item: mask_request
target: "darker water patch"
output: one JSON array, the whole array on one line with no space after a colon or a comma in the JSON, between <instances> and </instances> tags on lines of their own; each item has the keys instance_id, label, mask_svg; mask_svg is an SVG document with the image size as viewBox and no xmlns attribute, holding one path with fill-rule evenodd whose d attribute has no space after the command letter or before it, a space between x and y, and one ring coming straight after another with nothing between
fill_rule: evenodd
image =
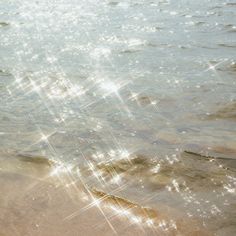
<instances>
[{"instance_id":1,"label":"darker water patch","mask_svg":"<svg viewBox=\"0 0 236 236\"><path fill-rule=\"evenodd\" d=\"M126 49L124 50L123 50L119 53L122 54L128 54L137 53L143 50L139 49Z\"/></svg>"},{"instance_id":2,"label":"darker water patch","mask_svg":"<svg viewBox=\"0 0 236 236\"><path fill-rule=\"evenodd\" d=\"M35 164L50 166L54 165L53 164L53 162L49 159L43 156L34 155L25 153L18 153L17 156L18 157L20 161L27 162Z\"/></svg>"},{"instance_id":3,"label":"darker water patch","mask_svg":"<svg viewBox=\"0 0 236 236\"><path fill-rule=\"evenodd\" d=\"M232 61L234 62L229 63L231 64L226 64L218 67L216 68L218 71L227 72L234 72L232 73L236 72L236 62ZM215 64L219 63L217 62L218 63L213 63Z\"/></svg>"},{"instance_id":4,"label":"darker water patch","mask_svg":"<svg viewBox=\"0 0 236 236\"><path fill-rule=\"evenodd\" d=\"M225 5L230 6L236 6L236 3L234 2L228 2L230 3L226 3Z\"/></svg>"},{"instance_id":5,"label":"darker water patch","mask_svg":"<svg viewBox=\"0 0 236 236\"><path fill-rule=\"evenodd\" d=\"M199 21L194 23L195 26L199 26L207 23L203 21Z\"/></svg>"},{"instance_id":6,"label":"darker water patch","mask_svg":"<svg viewBox=\"0 0 236 236\"><path fill-rule=\"evenodd\" d=\"M147 95L143 95L135 94L133 96L132 94L129 98L130 100L134 102L134 101L140 106L144 106L144 107L152 104L156 104L158 102L152 97Z\"/></svg>"},{"instance_id":7,"label":"darker water patch","mask_svg":"<svg viewBox=\"0 0 236 236\"><path fill-rule=\"evenodd\" d=\"M112 6L116 6L120 3L117 1L111 1L107 4L109 5Z\"/></svg>"},{"instance_id":8,"label":"darker water patch","mask_svg":"<svg viewBox=\"0 0 236 236\"><path fill-rule=\"evenodd\" d=\"M228 158L217 156L206 155L208 154L205 155L200 153L192 152L194 151L189 151L185 150L184 153L185 153L199 157L207 160L214 160L219 159L223 160L227 159L231 159L232 158Z\"/></svg>"},{"instance_id":9,"label":"darker water patch","mask_svg":"<svg viewBox=\"0 0 236 236\"><path fill-rule=\"evenodd\" d=\"M0 22L0 27L6 27L10 26L10 23L4 22Z\"/></svg>"},{"instance_id":10,"label":"darker water patch","mask_svg":"<svg viewBox=\"0 0 236 236\"><path fill-rule=\"evenodd\" d=\"M221 43L217 45L221 47L232 48L236 48L236 45L235 44L231 44Z\"/></svg>"},{"instance_id":11,"label":"darker water patch","mask_svg":"<svg viewBox=\"0 0 236 236\"><path fill-rule=\"evenodd\" d=\"M228 119L236 121L236 102L231 102L233 103L227 104L225 105L220 108L215 112L210 114L209 116L208 114L208 119Z\"/></svg>"},{"instance_id":12,"label":"darker water patch","mask_svg":"<svg viewBox=\"0 0 236 236\"><path fill-rule=\"evenodd\" d=\"M12 76L12 74L6 70L4 69L0 69L0 76Z\"/></svg>"},{"instance_id":13,"label":"darker water patch","mask_svg":"<svg viewBox=\"0 0 236 236\"><path fill-rule=\"evenodd\" d=\"M210 189L222 188L227 181L226 175L232 172L225 168L220 167L218 163L211 160L212 158L203 157L203 155L199 155L189 151L186 151L181 154L180 158L175 160L161 159L160 160L154 159L152 160L142 155L137 155L129 158L105 162L94 164L95 170L97 170L105 180L109 182L113 178L118 175L127 180L135 184L141 179L144 184L152 189L165 189L168 185L174 191L181 191L187 188L196 191L207 191Z\"/></svg>"},{"instance_id":14,"label":"darker water patch","mask_svg":"<svg viewBox=\"0 0 236 236\"><path fill-rule=\"evenodd\" d=\"M199 158L206 161L214 162L223 168L228 169L234 171L236 170L236 149L223 146L210 146L212 147L202 145L192 144L186 144L184 153L195 156L197 158Z\"/></svg>"},{"instance_id":15,"label":"darker water patch","mask_svg":"<svg viewBox=\"0 0 236 236\"><path fill-rule=\"evenodd\" d=\"M235 72L236 72L236 62L232 62L229 66L229 69Z\"/></svg>"},{"instance_id":16,"label":"darker water patch","mask_svg":"<svg viewBox=\"0 0 236 236\"><path fill-rule=\"evenodd\" d=\"M223 25L224 29L228 30L226 31L230 33L235 33L236 31L236 26L233 24L225 24L227 25Z\"/></svg>"},{"instance_id":17,"label":"darker water patch","mask_svg":"<svg viewBox=\"0 0 236 236\"><path fill-rule=\"evenodd\" d=\"M138 95L137 99L137 103L138 101L139 105L143 106L150 105L152 102L151 98L148 96L141 96L139 97Z\"/></svg>"}]
</instances>

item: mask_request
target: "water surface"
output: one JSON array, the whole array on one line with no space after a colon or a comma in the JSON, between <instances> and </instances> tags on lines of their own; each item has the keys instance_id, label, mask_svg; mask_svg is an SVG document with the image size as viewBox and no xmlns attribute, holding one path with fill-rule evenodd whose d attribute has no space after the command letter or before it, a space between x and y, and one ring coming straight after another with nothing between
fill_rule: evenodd
<instances>
[{"instance_id":1,"label":"water surface","mask_svg":"<svg viewBox=\"0 0 236 236\"><path fill-rule=\"evenodd\" d=\"M205 0L199 1L146 0L120 1L77 0L39 1L14 0L0 3L0 132L1 156L15 156L25 163L27 169L28 158L43 157L53 162L73 168L73 179L80 171L85 185L100 191L126 199L137 204L165 212L167 208L174 210L168 220L178 221L178 214L187 220L195 219L204 228L217 235L234 235L236 230L235 172L236 162L236 62L235 54L236 46L236 6L234 0L220 1ZM39 178L38 173L28 171L28 175ZM18 172L14 168L10 172Z\"/></svg>"}]
</instances>

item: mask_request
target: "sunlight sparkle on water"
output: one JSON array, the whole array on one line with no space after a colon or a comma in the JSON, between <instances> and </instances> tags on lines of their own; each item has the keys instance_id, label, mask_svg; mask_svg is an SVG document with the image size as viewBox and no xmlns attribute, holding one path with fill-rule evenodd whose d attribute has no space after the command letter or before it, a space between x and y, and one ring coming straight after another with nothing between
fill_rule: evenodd
<instances>
[{"instance_id":1,"label":"sunlight sparkle on water","mask_svg":"<svg viewBox=\"0 0 236 236\"><path fill-rule=\"evenodd\" d=\"M114 83L110 81L106 81L108 82L103 82L100 84L100 88L104 90L109 93L115 93L117 94L119 90L119 87Z\"/></svg>"}]
</instances>

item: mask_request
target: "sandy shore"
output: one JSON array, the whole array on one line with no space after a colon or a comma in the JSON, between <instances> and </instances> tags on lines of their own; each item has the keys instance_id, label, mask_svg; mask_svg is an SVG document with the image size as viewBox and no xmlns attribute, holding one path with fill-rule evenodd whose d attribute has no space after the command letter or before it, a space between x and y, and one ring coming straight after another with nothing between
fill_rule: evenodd
<instances>
[{"instance_id":1,"label":"sandy shore","mask_svg":"<svg viewBox=\"0 0 236 236\"><path fill-rule=\"evenodd\" d=\"M150 209L128 201L118 197L113 196L94 190L88 190L78 181L71 182L71 176L55 175L51 175L53 168L48 161L38 158L31 162L30 159L5 153L1 155L0 162L1 166L0 173L0 236L34 235L54 236L66 235L70 236L79 235L180 235L211 235L194 223L184 219L176 221L176 225L163 226L167 221L166 225L173 216L167 216L167 213L159 212L154 209ZM120 214L123 210L125 214Z\"/></svg>"}]
</instances>

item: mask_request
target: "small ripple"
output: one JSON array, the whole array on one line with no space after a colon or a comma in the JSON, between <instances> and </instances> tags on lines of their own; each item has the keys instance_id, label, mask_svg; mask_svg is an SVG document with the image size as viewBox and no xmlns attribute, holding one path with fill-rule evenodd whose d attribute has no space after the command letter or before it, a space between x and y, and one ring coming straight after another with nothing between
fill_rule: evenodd
<instances>
[{"instance_id":1,"label":"small ripple","mask_svg":"<svg viewBox=\"0 0 236 236\"><path fill-rule=\"evenodd\" d=\"M3 27L11 26L10 25L10 23L4 22L0 22L0 28Z\"/></svg>"}]
</instances>

